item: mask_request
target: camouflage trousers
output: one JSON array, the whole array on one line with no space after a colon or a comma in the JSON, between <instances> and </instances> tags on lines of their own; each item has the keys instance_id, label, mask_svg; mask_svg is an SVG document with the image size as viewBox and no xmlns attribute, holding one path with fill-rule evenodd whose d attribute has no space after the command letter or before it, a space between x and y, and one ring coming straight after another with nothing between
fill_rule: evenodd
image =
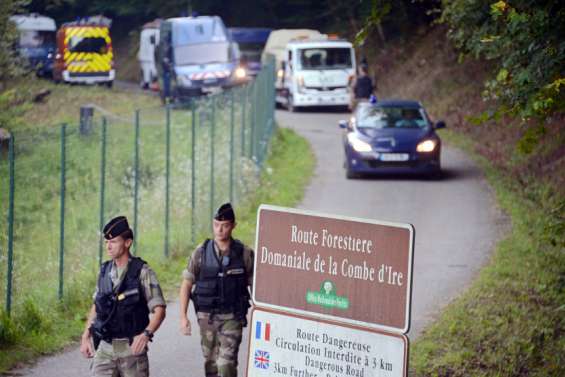
<instances>
[{"instance_id":1,"label":"camouflage trousers","mask_svg":"<svg viewBox=\"0 0 565 377\"><path fill-rule=\"evenodd\" d=\"M92 367L93 377L99 377L105 376L110 377L145 377L149 376L149 368L147 352L137 355L132 355L128 339L124 340L113 340L111 344L104 341L101 341L93 360Z\"/></svg>"},{"instance_id":2,"label":"camouflage trousers","mask_svg":"<svg viewBox=\"0 0 565 377\"><path fill-rule=\"evenodd\" d=\"M200 327L202 352L205 360L205 375L208 377L216 376L225 377L237 377L238 355L239 348L242 338L242 321L233 318L233 315L213 315L211 322L205 313L199 313L198 323Z\"/></svg>"}]
</instances>

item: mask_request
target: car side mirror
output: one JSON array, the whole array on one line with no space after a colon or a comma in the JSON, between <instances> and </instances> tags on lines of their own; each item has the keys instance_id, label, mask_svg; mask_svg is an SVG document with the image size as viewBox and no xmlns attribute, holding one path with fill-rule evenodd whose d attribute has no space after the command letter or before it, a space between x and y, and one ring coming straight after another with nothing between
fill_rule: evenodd
<instances>
[{"instance_id":1,"label":"car side mirror","mask_svg":"<svg viewBox=\"0 0 565 377\"><path fill-rule=\"evenodd\" d=\"M156 44L156 40L154 35L151 35L149 39L150 40L150 44L154 45Z\"/></svg>"},{"instance_id":2,"label":"car side mirror","mask_svg":"<svg viewBox=\"0 0 565 377\"><path fill-rule=\"evenodd\" d=\"M350 128L349 127L348 121L346 120L341 120L337 123L339 124L339 128L346 129Z\"/></svg>"},{"instance_id":3,"label":"car side mirror","mask_svg":"<svg viewBox=\"0 0 565 377\"><path fill-rule=\"evenodd\" d=\"M446 125L444 121L442 120L438 121L435 125L436 130L437 129L441 129L446 128Z\"/></svg>"}]
</instances>

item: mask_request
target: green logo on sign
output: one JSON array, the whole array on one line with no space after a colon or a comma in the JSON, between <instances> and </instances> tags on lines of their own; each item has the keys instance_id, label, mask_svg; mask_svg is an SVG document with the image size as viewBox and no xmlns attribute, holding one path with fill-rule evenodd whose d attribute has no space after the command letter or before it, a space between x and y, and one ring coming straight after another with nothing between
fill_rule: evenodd
<instances>
[{"instance_id":1,"label":"green logo on sign","mask_svg":"<svg viewBox=\"0 0 565 377\"><path fill-rule=\"evenodd\" d=\"M306 294L306 299L307 303L316 305L320 305L327 308L336 308L340 309L345 310L349 308L349 301L347 297L341 296L336 295L336 289L335 284L331 281L327 280L322 283L319 291L312 291L308 290Z\"/></svg>"}]
</instances>

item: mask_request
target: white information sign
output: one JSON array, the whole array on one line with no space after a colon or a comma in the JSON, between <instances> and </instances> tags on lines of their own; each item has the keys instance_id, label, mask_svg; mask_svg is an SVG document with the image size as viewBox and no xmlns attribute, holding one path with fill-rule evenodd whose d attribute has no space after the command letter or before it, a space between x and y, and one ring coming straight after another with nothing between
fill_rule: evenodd
<instances>
[{"instance_id":1,"label":"white information sign","mask_svg":"<svg viewBox=\"0 0 565 377\"><path fill-rule=\"evenodd\" d=\"M355 377L407 377L408 338L404 335L384 332L357 327L352 325L332 323L324 320L310 319L299 315L255 308L251 316L249 344L249 355L247 367L247 376L259 377L268 376L313 377L338 377L342 376Z\"/></svg>"}]
</instances>

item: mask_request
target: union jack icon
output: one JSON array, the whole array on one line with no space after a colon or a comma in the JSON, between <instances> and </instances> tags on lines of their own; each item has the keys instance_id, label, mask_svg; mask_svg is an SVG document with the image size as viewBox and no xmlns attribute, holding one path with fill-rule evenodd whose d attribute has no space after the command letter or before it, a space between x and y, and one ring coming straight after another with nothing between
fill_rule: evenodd
<instances>
[{"instance_id":1,"label":"union jack icon","mask_svg":"<svg viewBox=\"0 0 565 377\"><path fill-rule=\"evenodd\" d=\"M257 350L256 349L254 357L255 365L256 368L264 369L268 369L270 360L270 356L269 352L265 351Z\"/></svg>"}]
</instances>

